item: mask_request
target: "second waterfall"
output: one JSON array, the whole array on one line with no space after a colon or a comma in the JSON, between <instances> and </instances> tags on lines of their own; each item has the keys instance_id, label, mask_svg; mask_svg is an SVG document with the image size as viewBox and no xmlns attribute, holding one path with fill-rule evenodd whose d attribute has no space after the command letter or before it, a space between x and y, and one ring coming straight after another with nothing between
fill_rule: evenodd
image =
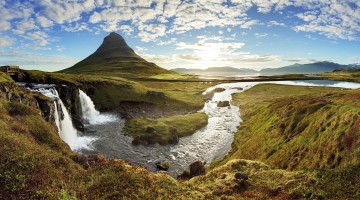
<instances>
[{"instance_id":1,"label":"second waterfall","mask_svg":"<svg viewBox=\"0 0 360 200\"><path fill-rule=\"evenodd\" d=\"M116 117L112 115L108 114L101 114L97 109L96 111L95 106L93 102L89 96L86 93L79 89L79 93L81 108L81 114L84 124L92 124L90 125L102 124L116 120Z\"/></svg>"}]
</instances>

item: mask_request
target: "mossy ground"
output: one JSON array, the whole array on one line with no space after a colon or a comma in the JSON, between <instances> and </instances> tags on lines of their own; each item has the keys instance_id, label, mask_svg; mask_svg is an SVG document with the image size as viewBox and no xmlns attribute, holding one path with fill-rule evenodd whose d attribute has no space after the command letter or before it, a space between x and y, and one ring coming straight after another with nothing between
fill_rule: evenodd
<instances>
[{"instance_id":1,"label":"mossy ground","mask_svg":"<svg viewBox=\"0 0 360 200\"><path fill-rule=\"evenodd\" d=\"M135 138L140 141L145 141L148 143L157 143L162 144L177 143L178 138L190 135L194 133L201 128L207 125L208 116L204 113L200 112L191 114L167 117L157 119L139 118L135 118L126 123L124 130L126 134L130 136Z\"/></svg>"}]
</instances>

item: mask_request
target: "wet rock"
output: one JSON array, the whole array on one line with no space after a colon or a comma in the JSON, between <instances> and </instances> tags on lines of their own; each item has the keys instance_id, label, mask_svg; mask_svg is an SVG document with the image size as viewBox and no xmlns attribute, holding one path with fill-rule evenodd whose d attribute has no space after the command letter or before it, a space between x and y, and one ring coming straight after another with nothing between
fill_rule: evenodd
<instances>
[{"instance_id":1,"label":"wet rock","mask_svg":"<svg viewBox=\"0 0 360 200\"><path fill-rule=\"evenodd\" d=\"M132 145L138 146L139 145L147 146L149 143L148 141L143 139L139 137L135 137L132 141Z\"/></svg>"},{"instance_id":2,"label":"wet rock","mask_svg":"<svg viewBox=\"0 0 360 200\"><path fill-rule=\"evenodd\" d=\"M248 180L248 175L244 173L237 172L236 174L235 172L235 179L240 180Z\"/></svg>"},{"instance_id":3,"label":"wet rock","mask_svg":"<svg viewBox=\"0 0 360 200\"><path fill-rule=\"evenodd\" d=\"M31 88L34 88L34 85L31 83L27 83L26 82L25 87L33 89Z\"/></svg>"},{"instance_id":4,"label":"wet rock","mask_svg":"<svg viewBox=\"0 0 360 200\"><path fill-rule=\"evenodd\" d=\"M166 97L165 93L161 92L153 91L147 91L146 96L158 98L166 98Z\"/></svg>"},{"instance_id":5,"label":"wet rock","mask_svg":"<svg viewBox=\"0 0 360 200\"><path fill-rule=\"evenodd\" d=\"M217 103L217 107L229 107L230 106L230 102L228 101L221 101Z\"/></svg>"},{"instance_id":6,"label":"wet rock","mask_svg":"<svg viewBox=\"0 0 360 200\"><path fill-rule=\"evenodd\" d=\"M84 126L81 117L81 106L79 94L79 89L75 86L57 85L56 89L58 90L59 95L65 106L71 115L72 121L74 125L78 130L83 131L84 131Z\"/></svg>"},{"instance_id":7,"label":"wet rock","mask_svg":"<svg viewBox=\"0 0 360 200\"><path fill-rule=\"evenodd\" d=\"M190 175L191 177L203 175L205 174L205 168L204 163L200 161L197 161L193 163L190 166Z\"/></svg>"},{"instance_id":8,"label":"wet rock","mask_svg":"<svg viewBox=\"0 0 360 200\"><path fill-rule=\"evenodd\" d=\"M172 137L168 142L170 144L175 144L179 142L178 132L176 128L174 127L169 127L169 131Z\"/></svg>"},{"instance_id":9,"label":"wet rock","mask_svg":"<svg viewBox=\"0 0 360 200\"><path fill-rule=\"evenodd\" d=\"M166 171L169 169L170 165L170 163L166 161L159 161L155 163L156 166L159 170Z\"/></svg>"}]
</instances>

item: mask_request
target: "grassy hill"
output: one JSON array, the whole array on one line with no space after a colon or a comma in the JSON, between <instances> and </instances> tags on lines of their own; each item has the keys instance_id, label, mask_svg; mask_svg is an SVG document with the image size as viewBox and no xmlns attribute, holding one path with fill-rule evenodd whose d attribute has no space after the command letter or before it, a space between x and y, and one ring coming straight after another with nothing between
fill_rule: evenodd
<instances>
[{"instance_id":1,"label":"grassy hill","mask_svg":"<svg viewBox=\"0 0 360 200\"><path fill-rule=\"evenodd\" d=\"M262 161L274 168L278 168L290 170L310 170L320 174L318 187L332 188L332 192L328 192L330 196L347 193L348 197L352 198L360 194L359 185L360 176L354 172L360 168L360 104L358 100L360 96L360 90L350 90L335 88L288 86L266 84L260 84L242 93L234 95L234 103L241 108L241 116L244 121L235 135L231 152L223 159L214 163L213 166L219 166L233 159L239 158Z\"/></svg>"},{"instance_id":2,"label":"grassy hill","mask_svg":"<svg viewBox=\"0 0 360 200\"><path fill-rule=\"evenodd\" d=\"M64 73L72 73L91 74L98 75L121 76L127 76L131 77L135 76L151 76L161 74L171 74L176 73L164 69L160 67L153 63L151 63L142 58L138 55L128 46L123 38L119 34L112 32L106 37L105 37L103 42L97 50L92 54L83 60L71 67L60 71Z\"/></svg>"},{"instance_id":3,"label":"grassy hill","mask_svg":"<svg viewBox=\"0 0 360 200\"><path fill-rule=\"evenodd\" d=\"M357 100L360 96L359 90L345 90L337 88L315 87L301 87L265 84L263 85L258 85L251 89L242 93L234 95L234 102L240 106L244 123L242 123L236 136L236 150L232 151L229 157L261 160L275 167L286 169L300 169L333 168L353 163L358 160L355 154L358 143L357 139L360 133L359 125L360 121L359 115L360 111L360 104Z\"/></svg>"}]
</instances>

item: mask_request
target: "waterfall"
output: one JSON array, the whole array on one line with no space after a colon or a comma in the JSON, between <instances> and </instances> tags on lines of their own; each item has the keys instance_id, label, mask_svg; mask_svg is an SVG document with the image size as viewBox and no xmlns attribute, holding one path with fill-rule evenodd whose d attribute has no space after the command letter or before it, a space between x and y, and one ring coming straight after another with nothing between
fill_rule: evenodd
<instances>
[{"instance_id":1,"label":"waterfall","mask_svg":"<svg viewBox=\"0 0 360 200\"><path fill-rule=\"evenodd\" d=\"M81 106L82 118L84 122L92 125L101 124L113 121L117 120L116 119L116 117L112 115L108 114L101 114L97 109L96 111L95 106L93 102L89 96L86 93L79 89L79 94L80 102Z\"/></svg>"},{"instance_id":2,"label":"waterfall","mask_svg":"<svg viewBox=\"0 0 360 200\"><path fill-rule=\"evenodd\" d=\"M57 102L55 99L54 104L54 116L55 124L57 128L57 130L60 134L60 121L58 109Z\"/></svg>"},{"instance_id":3,"label":"waterfall","mask_svg":"<svg viewBox=\"0 0 360 200\"><path fill-rule=\"evenodd\" d=\"M55 114L55 122L59 129L59 133L62 140L64 141L74 150L77 145L77 130L75 129L71 119L70 115L61 99L60 98L58 93L56 89L52 88L51 90L55 97L56 97L54 101L56 110L54 114ZM59 104L59 107L63 116L64 117L60 117L57 107L58 107L57 104Z\"/></svg>"}]
</instances>

